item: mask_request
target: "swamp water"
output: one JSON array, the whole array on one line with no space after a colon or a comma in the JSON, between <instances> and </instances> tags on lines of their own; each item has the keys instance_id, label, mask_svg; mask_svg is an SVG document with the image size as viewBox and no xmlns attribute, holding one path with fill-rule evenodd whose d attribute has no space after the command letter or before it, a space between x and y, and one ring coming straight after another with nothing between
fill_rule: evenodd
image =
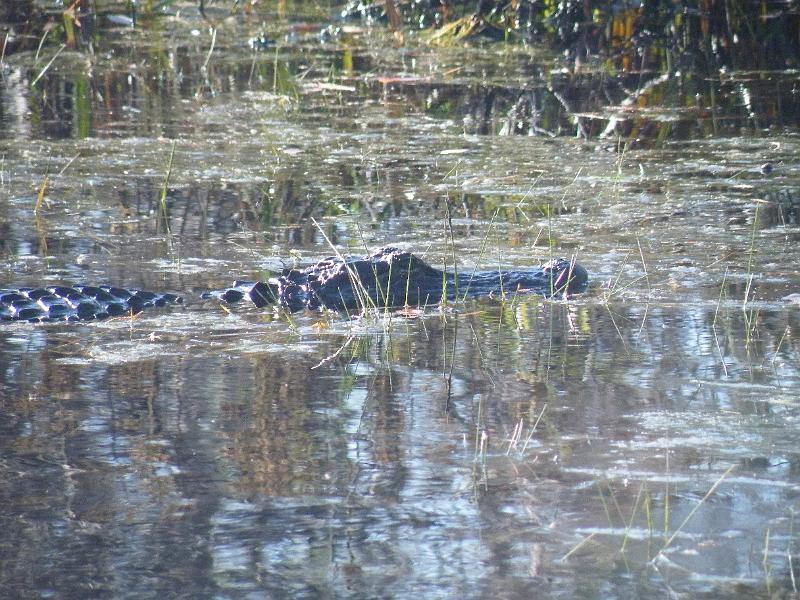
<instances>
[{"instance_id":1,"label":"swamp water","mask_svg":"<svg viewBox=\"0 0 800 600\"><path fill-rule=\"evenodd\" d=\"M474 135L458 111L445 112L432 80L473 91L481 81L524 76L531 52L478 45L468 49L397 48L373 33L320 44L318 33L294 26L270 33L281 45L254 53L244 44L249 25L225 24L213 42L201 20L165 18L141 29L109 28L94 57L64 51L35 87L30 55L5 57L0 94L0 277L4 285L86 281L182 292L186 305L98 323L0 325L0 590L3 596L76 598L453 597L483 598L790 597L796 593L800 492L798 306L781 298L800 291L797 213L800 141L795 134L692 140L618 153L610 141ZM391 243L415 250L435 265L467 270L534 265L553 255L576 256L593 278L588 293L565 301L522 296L362 317L233 309L198 300L199 292L332 254L328 241L353 255ZM44 181L42 208L33 214Z\"/></svg>"}]
</instances>

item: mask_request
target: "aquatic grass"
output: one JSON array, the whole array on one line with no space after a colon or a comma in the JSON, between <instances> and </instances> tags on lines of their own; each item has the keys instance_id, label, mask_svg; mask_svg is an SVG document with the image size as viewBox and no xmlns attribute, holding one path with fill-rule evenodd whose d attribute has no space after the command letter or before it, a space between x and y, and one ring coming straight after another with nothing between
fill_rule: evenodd
<instances>
[{"instance_id":1,"label":"aquatic grass","mask_svg":"<svg viewBox=\"0 0 800 600\"><path fill-rule=\"evenodd\" d=\"M524 425L524 419L520 418L515 424L511 434L509 438L508 445L506 452L506 456L510 455L512 449L516 448L521 438L522 432Z\"/></svg>"},{"instance_id":2,"label":"aquatic grass","mask_svg":"<svg viewBox=\"0 0 800 600\"><path fill-rule=\"evenodd\" d=\"M376 282L376 286L378 293L382 295L384 303L383 314L384 319L390 318L390 304L389 293L391 289L392 281L392 277L394 269L394 262L391 262L389 266L389 272L386 287L386 292L384 293L378 281L376 269L373 266L373 276Z\"/></svg>"},{"instance_id":3,"label":"aquatic grass","mask_svg":"<svg viewBox=\"0 0 800 600\"><path fill-rule=\"evenodd\" d=\"M296 335L300 337L300 329L291 312L284 306L277 302L277 298L275 298L275 302L274 306L277 308L278 316L283 318L287 324L291 332Z\"/></svg>"},{"instance_id":4,"label":"aquatic grass","mask_svg":"<svg viewBox=\"0 0 800 600\"><path fill-rule=\"evenodd\" d=\"M555 252L557 241L553 219L554 212L552 203L548 203L546 212L547 220L547 237L548 253L547 258L551 261L556 258ZM566 210L566 200L569 195L571 190L576 184L583 171L583 167L579 167L571 181L564 188L560 200L561 208ZM567 280L563 290L563 295L564 299L568 299L568 291L569 283L572 279L572 274L574 267L577 263L577 258L574 253L570 260L570 268L567 275ZM556 296L555 280L551 277L549 284L549 297L552 298ZM533 243L533 247L537 244L543 230L540 228Z\"/></svg>"},{"instance_id":5,"label":"aquatic grass","mask_svg":"<svg viewBox=\"0 0 800 600\"><path fill-rule=\"evenodd\" d=\"M444 412L449 413L451 406L453 391L453 385L452 383L456 357L456 352L457 344L459 319L453 319L453 331L450 361L450 366L447 371L446 384L447 391ZM446 329L443 326L442 331L443 343ZM442 318L443 322L446 318L443 313Z\"/></svg>"},{"instance_id":6,"label":"aquatic grass","mask_svg":"<svg viewBox=\"0 0 800 600\"><path fill-rule=\"evenodd\" d=\"M630 253L631 252L627 252L623 258L618 270L616 276L609 285L608 290L604 294L604 302L608 302L612 297L618 293L616 290L619 283L623 275L624 269L627 264Z\"/></svg>"},{"instance_id":7,"label":"aquatic grass","mask_svg":"<svg viewBox=\"0 0 800 600\"><path fill-rule=\"evenodd\" d=\"M762 568L764 572L765 586L770 597L772 596L770 588L771 588L771 569L769 563L770 530L768 526L765 534L764 547L762 557Z\"/></svg>"},{"instance_id":8,"label":"aquatic grass","mask_svg":"<svg viewBox=\"0 0 800 600\"><path fill-rule=\"evenodd\" d=\"M79 6L82 2L82 0L74 0L66 9L62 11L62 19L65 37L67 46L72 49L76 49L77 47L76 29L81 27L79 14L78 13Z\"/></svg>"},{"instance_id":9,"label":"aquatic grass","mask_svg":"<svg viewBox=\"0 0 800 600\"><path fill-rule=\"evenodd\" d=\"M791 328L788 324L784 329L783 333L780 338L775 348L770 364L773 369L775 368L775 362L777 361L781 349L788 336L792 335L791 334ZM764 363L766 360L766 356L765 354ZM764 364L762 361L762 365Z\"/></svg>"},{"instance_id":10,"label":"aquatic grass","mask_svg":"<svg viewBox=\"0 0 800 600\"><path fill-rule=\"evenodd\" d=\"M38 212L34 212L34 220L35 228L38 234L41 253L45 257L49 256L47 236L46 222Z\"/></svg>"},{"instance_id":11,"label":"aquatic grass","mask_svg":"<svg viewBox=\"0 0 800 600\"><path fill-rule=\"evenodd\" d=\"M160 196L160 212L157 213L156 222L156 230L158 230L159 216L163 219L168 246L171 252L173 242L170 227L170 218L169 209L167 201L167 196L169 184L172 172L176 147L176 140L172 140L171 148L164 180L162 184Z\"/></svg>"},{"instance_id":12,"label":"aquatic grass","mask_svg":"<svg viewBox=\"0 0 800 600\"><path fill-rule=\"evenodd\" d=\"M57 174L59 177L63 175L67 170L76 160L82 156L82 153L79 151L75 156L70 159L67 163Z\"/></svg>"},{"instance_id":13,"label":"aquatic grass","mask_svg":"<svg viewBox=\"0 0 800 600\"><path fill-rule=\"evenodd\" d=\"M452 222L452 215L450 201L449 197L445 201L446 209L446 223L449 235L453 262L453 276L454 296L457 300L459 295L458 290L458 268L454 236ZM444 302L447 296L444 292L441 300ZM446 285L443 291L446 292Z\"/></svg>"},{"instance_id":14,"label":"aquatic grass","mask_svg":"<svg viewBox=\"0 0 800 600\"><path fill-rule=\"evenodd\" d=\"M315 218L311 217L312 222L323 237L336 256L344 265L347 270L356 299L362 312L365 313L370 309L377 308L375 303L372 299L367 288L361 280L359 274L348 265L345 258L331 241L319 223ZM343 305L346 304L342 297Z\"/></svg>"},{"instance_id":15,"label":"aquatic grass","mask_svg":"<svg viewBox=\"0 0 800 600\"><path fill-rule=\"evenodd\" d=\"M394 270L394 262L389 263L389 276L387 282L386 290L384 291L380 283L377 273L377 268L373 265L373 276L375 280L377 293L383 297L383 303L384 323L391 319L389 294L391 289L391 283ZM405 298L405 307L409 306L408 302L410 290L410 282L411 262L409 261L406 275ZM366 254L370 254L370 250L361 227L358 224L357 229ZM366 290L359 278L358 284ZM374 301L371 306L376 307Z\"/></svg>"},{"instance_id":16,"label":"aquatic grass","mask_svg":"<svg viewBox=\"0 0 800 600\"><path fill-rule=\"evenodd\" d=\"M639 236L637 234L636 238L637 248L638 248L643 270L644 270L644 278L647 286L648 292L648 297L652 297L652 289L649 277L646 261L644 257L643 252L641 245Z\"/></svg>"},{"instance_id":17,"label":"aquatic grass","mask_svg":"<svg viewBox=\"0 0 800 600\"><path fill-rule=\"evenodd\" d=\"M566 280L560 289L561 295L565 301L569 300L569 287L574 278L574 272L577 265L577 254L571 254L569 261L569 267L567 271L567 276ZM558 290L554 289L555 281L552 276L550 279L552 293L550 297L555 297Z\"/></svg>"},{"instance_id":18,"label":"aquatic grass","mask_svg":"<svg viewBox=\"0 0 800 600\"><path fill-rule=\"evenodd\" d=\"M597 534L596 532L592 532L575 545L566 553L559 559L557 559L557 562L566 562L571 556L577 552L584 546L593 541ZM595 542L599 545L603 546L605 545Z\"/></svg>"},{"instance_id":19,"label":"aquatic grass","mask_svg":"<svg viewBox=\"0 0 800 600\"><path fill-rule=\"evenodd\" d=\"M493 213L490 219L489 224L483 237L481 244L481 246L465 290L461 300L464 300L467 298L469 290L480 265L484 260L490 236L494 229L497 218L499 214L499 207ZM502 277L500 278L501 286L501 299L503 294L502 285ZM498 272L502 273L499 260L498 262ZM538 234L532 245L535 246L538 240ZM524 214L524 211L519 211L523 214Z\"/></svg>"},{"instance_id":20,"label":"aquatic grass","mask_svg":"<svg viewBox=\"0 0 800 600\"><path fill-rule=\"evenodd\" d=\"M645 512L645 519L650 540L654 539L655 525L653 511L653 499L649 489L649 487L646 491L644 504Z\"/></svg>"},{"instance_id":21,"label":"aquatic grass","mask_svg":"<svg viewBox=\"0 0 800 600\"><path fill-rule=\"evenodd\" d=\"M630 251L624 258L617 274L610 285L609 289L603 294L603 302L608 303L613 297L621 294L635 285L640 282L647 279L647 275L641 275L631 280L627 283L623 285L618 285L623 275L624 268L627 264Z\"/></svg>"},{"instance_id":22,"label":"aquatic grass","mask_svg":"<svg viewBox=\"0 0 800 600\"><path fill-rule=\"evenodd\" d=\"M46 172L43 179L38 191L37 195L37 199L34 208L34 214L39 215L42 210L43 206L45 202L45 195L50 181L49 174Z\"/></svg>"},{"instance_id":23,"label":"aquatic grass","mask_svg":"<svg viewBox=\"0 0 800 600\"><path fill-rule=\"evenodd\" d=\"M319 368L330 362L340 355L352 342L356 339L354 335L350 335L344 343L333 353L327 356L321 360L315 365L310 368L312 370Z\"/></svg>"},{"instance_id":24,"label":"aquatic grass","mask_svg":"<svg viewBox=\"0 0 800 600\"><path fill-rule=\"evenodd\" d=\"M503 278L503 274L501 266L499 260L497 265L499 285L500 290L499 293L499 297L502 302L505 302L506 298L506 292Z\"/></svg>"},{"instance_id":25,"label":"aquatic grass","mask_svg":"<svg viewBox=\"0 0 800 600\"><path fill-rule=\"evenodd\" d=\"M670 524L670 485L669 478L671 471L669 445L665 444L664 448L665 452L665 471L666 475L664 485L664 498L663 531L664 536L668 535Z\"/></svg>"},{"instance_id":26,"label":"aquatic grass","mask_svg":"<svg viewBox=\"0 0 800 600\"><path fill-rule=\"evenodd\" d=\"M273 70L272 93L276 95L288 96L298 102L300 96L299 87L288 67L286 62L279 61L279 55L280 47L276 44L273 62Z\"/></svg>"},{"instance_id":27,"label":"aquatic grass","mask_svg":"<svg viewBox=\"0 0 800 600\"><path fill-rule=\"evenodd\" d=\"M620 523L626 524L626 520L622 510L620 506L613 488L610 481L606 480L605 484L615 511ZM613 526L613 521L609 517L609 521ZM603 492L600 489L601 497Z\"/></svg>"},{"instance_id":28,"label":"aquatic grass","mask_svg":"<svg viewBox=\"0 0 800 600\"><path fill-rule=\"evenodd\" d=\"M62 44L55 54L34 79L29 86L33 89L39 81L47 72L58 57L61 53L66 47L66 45Z\"/></svg>"},{"instance_id":29,"label":"aquatic grass","mask_svg":"<svg viewBox=\"0 0 800 600\"><path fill-rule=\"evenodd\" d=\"M747 325L746 330L745 346L749 347L752 341L752 336L757 325L756 316L758 312L757 308L748 314L747 309L751 294L753 282L755 277L754 270L754 258L757 252L755 243L758 224L759 207L761 203L757 202L755 208L753 219L753 225L751 229L750 244L748 251L747 280L742 305L742 310L744 314Z\"/></svg>"},{"instance_id":30,"label":"aquatic grass","mask_svg":"<svg viewBox=\"0 0 800 600\"><path fill-rule=\"evenodd\" d=\"M2 48L0 48L0 79L4 78L4 63L6 52L8 40L11 34L7 32L3 40Z\"/></svg>"},{"instance_id":31,"label":"aquatic grass","mask_svg":"<svg viewBox=\"0 0 800 600\"><path fill-rule=\"evenodd\" d=\"M489 440L489 435L487 430L481 427L481 421L479 420L476 425L475 453L473 460L473 481L475 481L477 488L478 476L478 469L480 469L480 477L484 483L484 487L488 487L487 474L487 466L486 462ZM479 401L479 408L482 401L482 397Z\"/></svg>"},{"instance_id":32,"label":"aquatic grass","mask_svg":"<svg viewBox=\"0 0 800 600\"><path fill-rule=\"evenodd\" d=\"M448 286L446 270L446 262L444 268L442 272L442 280L439 304L442 309L446 308L447 302L447 290Z\"/></svg>"},{"instance_id":33,"label":"aquatic grass","mask_svg":"<svg viewBox=\"0 0 800 600\"><path fill-rule=\"evenodd\" d=\"M598 498L611 528L616 529L616 522L621 522L624 529L621 545L616 550L627 565L628 547L631 538L630 534L639 515L643 511L649 536L647 558L637 557L637 564L646 565L657 569L657 561L665 558L664 552L669 548L702 506L711 498L731 472L735 469L737 465L731 465L713 484L702 498L692 509L675 530L670 533L669 526L669 488L665 494L664 503L665 524L664 541L652 557L649 549L654 537L655 526L652 505L652 498L646 481L640 485L630 513L627 519L623 514L610 483L605 482L606 492L604 492L602 484L598 482ZM605 549L610 550L607 544L595 540L598 532L592 532L574 545L558 560L563 563L591 541ZM769 539L769 531L766 538L762 564L766 574L770 572L767 562ZM687 573L692 572L686 568Z\"/></svg>"},{"instance_id":34,"label":"aquatic grass","mask_svg":"<svg viewBox=\"0 0 800 600\"><path fill-rule=\"evenodd\" d=\"M725 288L728 272L727 266L723 275L723 279L720 290L711 327L712 332L714 336L715 344L720 357L720 362L725 376L727 377L728 373L724 355L720 344L716 326L722 302L725 295Z\"/></svg>"},{"instance_id":35,"label":"aquatic grass","mask_svg":"<svg viewBox=\"0 0 800 600\"><path fill-rule=\"evenodd\" d=\"M34 66L38 64L40 56L41 51L44 46L45 41L50 32L53 28L51 24L51 26L47 26L43 28L43 33L39 41L38 46L36 52L34 56Z\"/></svg>"},{"instance_id":36,"label":"aquatic grass","mask_svg":"<svg viewBox=\"0 0 800 600\"><path fill-rule=\"evenodd\" d=\"M610 318L613 326L619 338L623 348L626 353L630 353L627 342L619 326L616 321L609 302L605 300L600 304L604 307Z\"/></svg>"},{"instance_id":37,"label":"aquatic grass","mask_svg":"<svg viewBox=\"0 0 800 600\"><path fill-rule=\"evenodd\" d=\"M218 29L215 26L210 28L211 37L211 41L210 46L204 61L200 69L202 74L206 75L211 58L216 44L217 34Z\"/></svg>"},{"instance_id":38,"label":"aquatic grass","mask_svg":"<svg viewBox=\"0 0 800 600\"><path fill-rule=\"evenodd\" d=\"M666 541L659 551L658 555L660 555L672 544L675 539L694 516L696 513L717 490L730 473L735 469L737 465L733 464L721 475L706 493L700 501L698 502Z\"/></svg>"},{"instance_id":39,"label":"aquatic grass","mask_svg":"<svg viewBox=\"0 0 800 600\"><path fill-rule=\"evenodd\" d=\"M513 206L513 210L520 213L524 217L526 221L530 222L531 218L522 208L522 206L532 195L533 190L546 171L540 171L525 193L519 201ZM496 215L500 209L496 209L495 214Z\"/></svg>"},{"instance_id":40,"label":"aquatic grass","mask_svg":"<svg viewBox=\"0 0 800 600\"><path fill-rule=\"evenodd\" d=\"M639 487L639 488L630 517L627 522L622 544L620 552L624 554L625 552L629 537L633 524L638 512L643 490L646 486L644 482Z\"/></svg>"},{"instance_id":41,"label":"aquatic grass","mask_svg":"<svg viewBox=\"0 0 800 600\"><path fill-rule=\"evenodd\" d=\"M510 455L512 450L516 450L523 438L524 428L524 419L520 417L520 420L515 424L508 442L508 446L506 450L506 456ZM534 435L538 425L542 418L547 408L547 404L544 404L538 416L525 437L522 447L518 452L519 456L523 456Z\"/></svg>"},{"instance_id":42,"label":"aquatic grass","mask_svg":"<svg viewBox=\"0 0 800 600\"><path fill-rule=\"evenodd\" d=\"M409 306L409 297L411 281L411 262L409 261L406 274L405 298L404 302L405 306ZM427 297L424 302L427 304Z\"/></svg>"},{"instance_id":43,"label":"aquatic grass","mask_svg":"<svg viewBox=\"0 0 800 600\"><path fill-rule=\"evenodd\" d=\"M46 203L46 193L51 183L50 170L50 162L48 161L44 176L37 193L37 199L34 208L34 214L39 214ZM66 170L82 155L79 151L73 158L69 160L65 166L58 172L57 176L63 175ZM0 172L2 172L2 168L0 168Z\"/></svg>"},{"instance_id":44,"label":"aquatic grass","mask_svg":"<svg viewBox=\"0 0 800 600\"><path fill-rule=\"evenodd\" d=\"M794 510L791 510L791 514L788 539L790 540L786 551L788 562L788 567L790 576L790 580L792 585L792 589L795 594L798 592L798 588L796 580L794 561L793 554L792 552L795 538L794 533L794 517L795 515Z\"/></svg>"},{"instance_id":45,"label":"aquatic grass","mask_svg":"<svg viewBox=\"0 0 800 600\"><path fill-rule=\"evenodd\" d=\"M747 276L747 282L744 295L742 307L745 311L749 301L752 284L754 278L753 267L753 260L756 253L755 241L758 223L759 204L756 202L753 220L753 224L751 229L750 244L748 251Z\"/></svg>"},{"instance_id":46,"label":"aquatic grass","mask_svg":"<svg viewBox=\"0 0 800 600\"><path fill-rule=\"evenodd\" d=\"M526 439L520 452L523 453L525 452L544 414L548 407L548 403L545 403L542 408L535 422L531 427L529 434Z\"/></svg>"}]
</instances>

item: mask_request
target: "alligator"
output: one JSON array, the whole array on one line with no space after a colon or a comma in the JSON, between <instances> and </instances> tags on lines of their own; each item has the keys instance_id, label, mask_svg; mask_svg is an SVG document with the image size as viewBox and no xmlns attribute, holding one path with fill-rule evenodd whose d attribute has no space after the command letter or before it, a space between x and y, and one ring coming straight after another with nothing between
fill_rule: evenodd
<instances>
[{"instance_id":1,"label":"alligator","mask_svg":"<svg viewBox=\"0 0 800 600\"><path fill-rule=\"evenodd\" d=\"M579 293L587 289L588 272L575 262L560 258L552 260L535 269L471 272L451 272L434 268L412 253L392 247L386 247L362 257L330 257L303 269L284 269L281 274L266 281L235 281L231 287L201 294L202 299L215 299L225 304L248 301L257 307L276 305L292 312L308 309L313 310L353 311L374 308L394 308L406 306L425 306L448 300L505 294L534 293L546 296ZM135 314L146 308L183 303L182 296L170 293L160 293L103 285L63 285L34 288L24 287L0 290L0 321L52 322L57 321L88 321Z\"/></svg>"}]
</instances>

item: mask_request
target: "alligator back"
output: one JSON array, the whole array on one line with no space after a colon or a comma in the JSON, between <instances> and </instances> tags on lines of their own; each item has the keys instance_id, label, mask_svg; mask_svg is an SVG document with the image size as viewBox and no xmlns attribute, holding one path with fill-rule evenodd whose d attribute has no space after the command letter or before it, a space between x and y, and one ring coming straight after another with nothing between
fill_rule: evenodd
<instances>
[{"instance_id":1,"label":"alligator back","mask_svg":"<svg viewBox=\"0 0 800 600\"><path fill-rule=\"evenodd\" d=\"M248 298L260 306L273 301L291 311L324 308L337 311L406 306L421 306L438 303L443 298L452 299L500 294L535 293L549 296L558 293L578 293L587 289L588 275L585 269L576 263L563 259L554 259L538 268L508 271L489 271L457 274L434 268L413 254L393 247L385 247L363 257L330 257L304 269L287 269L266 284L254 282L237 282L230 289L204 294L231 303Z\"/></svg>"},{"instance_id":2,"label":"alligator back","mask_svg":"<svg viewBox=\"0 0 800 600\"><path fill-rule=\"evenodd\" d=\"M436 269L411 253L392 247L385 247L363 257L330 257L304 269L287 269L268 282L236 281L231 288L202 294L202 298L213 298L228 304L248 300L258 307L277 304L291 311L322 308L339 311L435 304L444 298L451 299L499 294L532 293L547 295L583 292L587 286L588 274L579 264L562 259L556 259L534 269L469 273L455 273ZM182 303L182 297L168 293L159 293L108 286L73 285L38 288L19 288L0 290L0 320L23 320L35 322L74 320L91 320L134 314L148 307Z\"/></svg>"}]
</instances>

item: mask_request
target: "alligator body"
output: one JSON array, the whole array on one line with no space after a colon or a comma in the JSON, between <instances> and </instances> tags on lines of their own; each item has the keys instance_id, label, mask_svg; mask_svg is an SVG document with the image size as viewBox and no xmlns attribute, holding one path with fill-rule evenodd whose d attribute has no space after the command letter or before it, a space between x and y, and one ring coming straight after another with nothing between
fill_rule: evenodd
<instances>
[{"instance_id":1,"label":"alligator body","mask_svg":"<svg viewBox=\"0 0 800 600\"><path fill-rule=\"evenodd\" d=\"M134 314L150 307L182 303L182 298L176 294L150 292L109 286L72 285L74 286L51 286L44 288L26 288L0 289L0 321L20 321L39 322L91 320L102 320L110 317Z\"/></svg>"},{"instance_id":2,"label":"alligator body","mask_svg":"<svg viewBox=\"0 0 800 600\"><path fill-rule=\"evenodd\" d=\"M524 270L456 273L435 269L411 253L392 247L386 247L364 257L328 258L304 269L287 269L268 282L236 281L231 288L204 293L202 298L213 298L228 304L249 300L258 307L276 304L292 312L307 309L328 309L338 311L349 311L372 308L431 305L441 300L509 293L536 293L549 296L558 293L577 293L585 290L588 280L587 271L578 264L562 259L555 259L537 268ZM137 313L148 307L183 303L180 296L105 286L74 285L39 288L0 289L0 321L41 321L92 320Z\"/></svg>"}]
</instances>

